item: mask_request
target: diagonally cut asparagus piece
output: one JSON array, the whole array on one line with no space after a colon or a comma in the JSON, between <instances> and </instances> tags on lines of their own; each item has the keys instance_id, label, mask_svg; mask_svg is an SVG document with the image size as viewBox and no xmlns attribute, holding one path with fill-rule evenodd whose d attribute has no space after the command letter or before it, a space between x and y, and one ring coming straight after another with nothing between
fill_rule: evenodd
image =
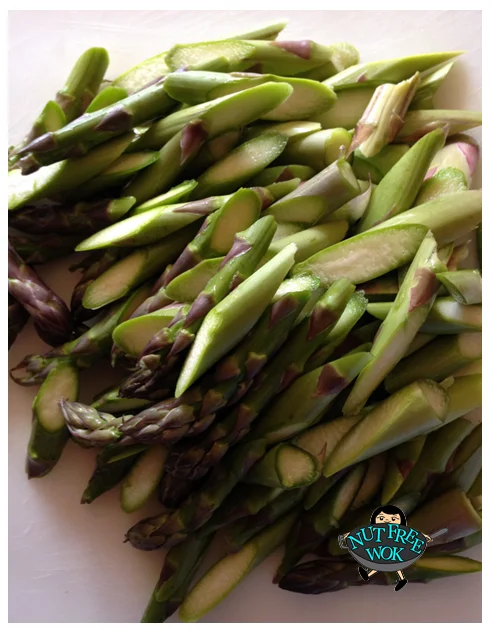
<instances>
[{"instance_id":1,"label":"diagonally cut asparagus piece","mask_svg":"<svg viewBox=\"0 0 491 633\"><path fill-rule=\"evenodd\" d=\"M348 86L341 89L336 89L336 100L329 109L312 117L312 120L320 122L323 129L338 128L343 128L347 130L354 129L367 107L377 87L371 84L365 86L364 82Z\"/></svg>"},{"instance_id":2,"label":"diagonally cut asparagus piece","mask_svg":"<svg viewBox=\"0 0 491 633\"><path fill-rule=\"evenodd\" d=\"M313 169L304 165L285 165L287 166L270 167L266 168L251 180L249 184L252 186L266 186L277 182L281 182L297 178L303 181L309 180L316 173Z\"/></svg>"},{"instance_id":3,"label":"diagonally cut asparagus piece","mask_svg":"<svg viewBox=\"0 0 491 633\"><path fill-rule=\"evenodd\" d=\"M261 460L255 464L248 474L245 481L249 483L275 488L291 489L308 486L319 477L319 466L314 457L299 447L285 443L277 445L267 452Z\"/></svg>"},{"instance_id":4,"label":"diagonally cut asparagus piece","mask_svg":"<svg viewBox=\"0 0 491 633\"><path fill-rule=\"evenodd\" d=\"M159 292L164 292L166 296L169 300L181 303L192 303L196 299L213 277L219 270L223 261L223 256L210 259L206 259L197 264L190 269L182 273L172 280L169 284L162 288ZM170 274L173 268L169 268Z\"/></svg>"},{"instance_id":5,"label":"diagonally cut asparagus piece","mask_svg":"<svg viewBox=\"0 0 491 633\"><path fill-rule=\"evenodd\" d=\"M48 374L33 403L33 421L26 463L26 470L29 478L43 476L50 472L58 461L69 436L62 413L58 406L58 401L62 398L76 400L78 395L78 371L69 360L62 360Z\"/></svg>"},{"instance_id":6,"label":"diagonally cut asparagus piece","mask_svg":"<svg viewBox=\"0 0 491 633\"><path fill-rule=\"evenodd\" d=\"M420 85L410 105L410 109L430 109L434 108L434 98L435 94L446 78L455 64L455 60L437 67L434 71L430 69L422 73Z\"/></svg>"},{"instance_id":7,"label":"diagonally cut asparagus piece","mask_svg":"<svg viewBox=\"0 0 491 633\"><path fill-rule=\"evenodd\" d=\"M343 205L331 214L330 215L330 221L341 220L345 220L351 225L356 224L363 216L366 211L372 195L375 188L371 182L358 180L358 183L360 187L361 193L357 196Z\"/></svg>"},{"instance_id":8,"label":"diagonally cut asparagus piece","mask_svg":"<svg viewBox=\"0 0 491 633\"><path fill-rule=\"evenodd\" d=\"M391 310L377 332L371 351L373 359L360 374L353 387L343 408L343 414L350 415L358 413L365 404L372 393L401 359L426 318L433 304L438 288L436 273L445 269L438 257L436 242L430 231L421 244L395 299Z\"/></svg>"},{"instance_id":9,"label":"diagonally cut asparagus piece","mask_svg":"<svg viewBox=\"0 0 491 633\"><path fill-rule=\"evenodd\" d=\"M449 126L448 136L450 136L464 132L475 127L481 126L482 122L482 113L478 112L459 110L413 110L408 112L405 118L404 124L396 136L396 142L408 143L412 143L434 129Z\"/></svg>"},{"instance_id":10,"label":"diagonally cut asparagus piece","mask_svg":"<svg viewBox=\"0 0 491 633\"><path fill-rule=\"evenodd\" d=\"M442 196L468 190L465 176L463 172L453 167L447 167L437 172L434 176L427 178L421 187L413 206L416 206L434 200Z\"/></svg>"},{"instance_id":11,"label":"diagonally cut asparagus piece","mask_svg":"<svg viewBox=\"0 0 491 633\"><path fill-rule=\"evenodd\" d=\"M92 100L86 110L86 113L91 113L116 103L126 98L128 94L126 90L112 85L108 85L97 93L97 94Z\"/></svg>"},{"instance_id":12,"label":"diagonally cut asparagus piece","mask_svg":"<svg viewBox=\"0 0 491 633\"><path fill-rule=\"evenodd\" d=\"M448 167L456 168L464 174L468 189L472 181L472 177L477 165L479 158L479 146L473 137L463 134L451 138L447 143L435 156L428 170L427 178L434 176L440 171Z\"/></svg>"},{"instance_id":13,"label":"diagonally cut asparagus piece","mask_svg":"<svg viewBox=\"0 0 491 633\"><path fill-rule=\"evenodd\" d=\"M70 272L81 269L83 274L73 289L70 304L70 309L73 319L77 322L89 320L93 316L93 312L84 308L82 302L85 291L92 281L100 276L103 272L111 267L118 259L122 255L115 249L108 249L103 254L95 253L91 254L79 264L71 268Z\"/></svg>"},{"instance_id":14,"label":"diagonally cut asparagus piece","mask_svg":"<svg viewBox=\"0 0 491 633\"><path fill-rule=\"evenodd\" d=\"M458 270L438 274L438 279L455 300L464 305L480 304L482 301L482 278L479 270Z\"/></svg>"},{"instance_id":15,"label":"diagonally cut asparagus piece","mask_svg":"<svg viewBox=\"0 0 491 633\"><path fill-rule=\"evenodd\" d=\"M427 345L400 362L386 378L384 384L387 391L391 393L419 378L429 378L438 382L450 376L470 362L480 359L482 354L482 337L480 333L474 332L438 337Z\"/></svg>"},{"instance_id":16,"label":"diagonally cut asparagus piece","mask_svg":"<svg viewBox=\"0 0 491 633\"><path fill-rule=\"evenodd\" d=\"M318 131L301 138L292 140L287 146L284 151L281 158L282 161L302 164L307 165L318 171L320 171L345 155L352 139L352 134L344 128L337 127L332 129Z\"/></svg>"},{"instance_id":17,"label":"diagonally cut asparagus piece","mask_svg":"<svg viewBox=\"0 0 491 633\"><path fill-rule=\"evenodd\" d=\"M165 461L168 451L166 447L160 445L156 445L151 447L140 455L136 462L132 467L123 480L121 486L121 507L124 512L131 513L141 508L148 500L155 491L163 474Z\"/></svg>"},{"instance_id":18,"label":"diagonally cut asparagus piece","mask_svg":"<svg viewBox=\"0 0 491 633\"><path fill-rule=\"evenodd\" d=\"M421 456L428 438L435 436L449 428L452 425L447 425L440 431L436 431L428 436L422 435L402 444L396 446L388 452L386 474L384 481L381 497L381 503L385 505L393 499L404 484L405 480L410 476Z\"/></svg>"},{"instance_id":19,"label":"diagonally cut asparagus piece","mask_svg":"<svg viewBox=\"0 0 491 633\"><path fill-rule=\"evenodd\" d=\"M138 214L161 206L179 203L184 203L188 201L189 196L196 187L198 183L194 180L187 180L177 185L161 195L151 199L132 210L132 214Z\"/></svg>"},{"instance_id":20,"label":"diagonally cut asparagus piece","mask_svg":"<svg viewBox=\"0 0 491 633\"><path fill-rule=\"evenodd\" d=\"M409 150L411 146L404 144L398 144L396 145L387 145L377 154L371 157L367 157L362 154L360 150L355 150L352 156L352 167L355 174L358 179L369 180L377 186L388 173L402 158Z\"/></svg>"}]
</instances>

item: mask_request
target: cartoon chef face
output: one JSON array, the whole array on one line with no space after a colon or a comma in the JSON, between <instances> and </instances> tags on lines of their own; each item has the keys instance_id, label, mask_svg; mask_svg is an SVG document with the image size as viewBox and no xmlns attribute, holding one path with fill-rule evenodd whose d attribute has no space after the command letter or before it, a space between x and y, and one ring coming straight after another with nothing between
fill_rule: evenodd
<instances>
[{"instance_id":1,"label":"cartoon chef face","mask_svg":"<svg viewBox=\"0 0 491 633\"><path fill-rule=\"evenodd\" d=\"M386 513L382 511L375 518L375 523L378 524L388 523L397 524L401 524L401 518L399 514Z\"/></svg>"}]
</instances>

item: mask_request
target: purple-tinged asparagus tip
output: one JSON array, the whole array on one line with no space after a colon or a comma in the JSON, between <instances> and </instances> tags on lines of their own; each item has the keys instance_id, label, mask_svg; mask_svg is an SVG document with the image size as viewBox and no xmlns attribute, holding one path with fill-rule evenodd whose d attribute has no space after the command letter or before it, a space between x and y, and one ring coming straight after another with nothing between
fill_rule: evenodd
<instances>
[{"instance_id":1,"label":"purple-tinged asparagus tip","mask_svg":"<svg viewBox=\"0 0 491 633\"><path fill-rule=\"evenodd\" d=\"M52 465L45 462L38 461L35 457L28 453L26 459L26 472L29 479L42 477L49 473L52 469Z\"/></svg>"},{"instance_id":2,"label":"purple-tinged asparagus tip","mask_svg":"<svg viewBox=\"0 0 491 633\"><path fill-rule=\"evenodd\" d=\"M173 279L197 265L202 259L199 255L191 250L188 244L174 264L167 272L163 281L163 286L167 286Z\"/></svg>"},{"instance_id":3,"label":"purple-tinged asparagus tip","mask_svg":"<svg viewBox=\"0 0 491 633\"><path fill-rule=\"evenodd\" d=\"M95 128L96 131L113 132L125 132L132 128L132 115L123 105L115 105L102 119Z\"/></svg>"},{"instance_id":4,"label":"purple-tinged asparagus tip","mask_svg":"<svg viewBox=\"0 0 491 633\"><path fill-rule=\"evenodd\" d=\"M438 281L434 272L424 268L417 270L414 275L416 283L411 289L410 294L409 313L418 308L426 304L431 299L438 289Z\"/></svg>"},{"instance_id":5,"label":"purple-tinged asparagus tip","mask_svg":"<svg viewBox=\"0 0 491 633\"><path fill-rule=\"evenodd\" d=\"M188 326L197 320L205 317L215 305L215 302L209 294L201 293L200 294L193 303L189 311L183 324L184 328Z\"/></svg>"},{"instance_id":6,"label":"purple-tinged asparagus tip","mask_svg":"<svg viewBox=\"0 0 491 633\"><path fill-rule=\"evenodd\" d=\"M290 296L285 297L281 298L272 305L269 322L269 326L272 327L279 323L280 321L289 316L295 311L298 305L296 300Z\"/></svg>"},{"instance_id":7,"label":"purple-tinged asparagus tip","mask_svg":"<svg viewBox=\"0 0 491 633\"><path fill-rule=\"evenodd\" d=\"M201 120L197 120L186 125L182 131L180 144L181 150L181 155L180 164L181 166L196 154L207 138L208 134Z\"/></svg>"},{"instance_id":8,"label":"purple-tinged asparagus tip","mask_svg":"<svg viewBox=\"0 0 491 633\"><path fill-rule=\"evenodd\" d=\"M246 377L248 380L252 380L263 368L267 361L267 357L265 354L253 353L251 352L248 357L245 363Z\"/></svg>"},{"instance_id":9,"label":"purple-tinged asparagus tip","mask_svg":"<svg viewBox=\"0 0 491 633\"><path fill-rule=\"evenodd\" d=\"M42 153L55 150L57 148L57 144L55 136L50 132L48 132L37 138L23 148L19 151L19 155L24 155L31 152L35 152Z\"/></svg>"},{"instance_id":10,"label":"purple-tinged asparagus tip","mask_svg":"<svg viewBox=\"0 0 491 633\"><path fill-rule=\"evenodd\" d=\"M336 322L338 315L333 312L333 311L321 306L317 306L312 312L309 321L309 328L307 338L308 341L315 337L326 329L331 325Z\"/></svg>"},{"instance_id":11,"label":"purple-tinged asparagus tip","mask_svg":"<svg viewBox=\"0 0 491 633\"><path fill-rule=\"evenodd\" d=\"M316 390L314 395L317 397L327 396L339 393L348 383L345 377L339 374L330 364L325 365L318 378Z\"/></svg>"}]
</instances>

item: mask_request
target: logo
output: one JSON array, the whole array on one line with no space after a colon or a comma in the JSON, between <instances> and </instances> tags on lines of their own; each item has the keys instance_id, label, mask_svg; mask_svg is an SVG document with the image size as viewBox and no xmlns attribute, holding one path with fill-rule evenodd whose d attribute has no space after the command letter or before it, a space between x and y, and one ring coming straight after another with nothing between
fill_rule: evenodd
<instances>
[{"instance_id":1,"label":"logo","mask_svg":"<svg viewBox=\"0 0 491 633\"><path fill-rule=\"evenodd\" d=\"M445 528L430 536L408 527L404 512L395 505L386 505L377 508L372 514L369 526L360 527L338 537L340 546L348 550L351 555L360 565L358 569L361 578L367 582L376 572L395 572L399 578L394 591L400 591L408 582L401 570L411 565L423 555L429 542L446 532Z\"/></svg>"}]
</instances>

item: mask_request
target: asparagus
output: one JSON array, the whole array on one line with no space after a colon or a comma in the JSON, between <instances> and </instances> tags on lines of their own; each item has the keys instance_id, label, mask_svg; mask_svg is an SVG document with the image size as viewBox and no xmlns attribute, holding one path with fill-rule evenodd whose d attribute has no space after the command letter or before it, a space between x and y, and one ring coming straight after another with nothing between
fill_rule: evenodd
<instances>
[{"instance_id":1,"label":"asparagus","mask_svg":"<svg viewBox=\"0 0 491 633\"><path fill-rule=\"evenodd\" d=\"M249 184L252 186L266 186L278 182L288 181L295 178L299 178L303 181L309 180L316 173L313 169L304 165L295 165L291 165L272 167L268 167L254 177Z\"/></svg>"},{"instance_id":2,"label":"asparagus","mask_svg":"<svg viewBox=\"0 0 491 633\"><path fill-rule=\"evenodd\" d=\"M436 175L426 179L421 188L415 201L414 206L418 206L423 203L432 201L442 196L468 190L464 173L454 167L449 167L437 172Z\"/></svg>"},{"instance_id":3,"label":"asparagus","mask_svg":"<svg viewBox=\"0 0 491 633\"><path fill-rule=\"evenodd\" d=\"M95 310L111 303L127 295L132 289L151 278L155 274L161 270L175 259L195 233L194 227L190 226L151 245L142 247L135 250L112 265L89 284L85 289L82 302L84 308Z\"/></svg>"},{"instance_id":4,"label":"asparagus","mask_svg":"<svg viewBox=\"0 0 491 633\"><path fill-rule=\"evenodd\" d=\"M433 71L430 69L424 72L421 79L420 85L410 105L410 109L430 109L434 108L434 98L435 94L453 67L456 62L452 61L442 65L436 66L436 70Z\"/></svg>"},{"instance_id":5,"label":"asparagus","mask_svg":"<svg viewBox=\"0 0 491 633\"><path fill-rule=\"evenodd\" d=\"M328 477L349 466L437 428L445 423L450 400L446 391L430 380L418 380L387 398L368 412L341 440L332 453L324 468L323 475Z\"/></svg>"},{"instance_id":6,"label":"asparagus","mask_svg":"<svg viewBox=\"0 0 491 633\"><path fill-rule=\"evenodd\" d=\"M270 357L275 353L285 340L297 317L305 305L311 293L316 287L315 280L305 278L299 281L284 281L272 301L256 325L240 345L228 356L223 359L210 376L204 376L189 395L163 402L143 412L125 426L126 432L152 436L148 427L149 421L153 425L151 430L154 434L165 433L167 425L167 418L172 414L173 418L172 425L176 426L179 422L175 415L177 408L185 405L186 421L188 425L214 414L235 398L244 393L255 377ZM168 461L172 463L172 452ZM126 326L132 326L130 320Z\"/></svg>"},{"instance_id":7,"label":"asparagus","mask_svg":"<svg viewBox=\"0 0 491 633\"><path fill-rule=\"evenodd\" d=\"M482 338L480 333L463 333L449 336L440 336L398 364L386 378L384 384L387 391L391 393L420 378L429 378L436 381L440 381L450 376L470 362L481 358L482 352Z\"/></svg>"},{"instance_id":8,"label":"asparagus","mask_svg":"<svg viewBox=\"0 0 491 633\"><path fill-rule=\"evenodd\" d=\"M17 300L10 293L8 296L8 349L11 347L29 319L29 314Z\"/></svg>"},{"instance_id":9,"label":"asparagus","mask_svg":"<svg viewBox=\"0 0 491 633\"><path fill-rule=\"evenodd\" d=\"M385 299L393 300L399 290L399 285L397 277L391 274L387 274L374 280L358 285L358 290L364 293L367 297L369 301L382 301Z\"/></svg>"},{"instance_id":10,"label":"asparagus","mask_svg":"<svg viewBox=\"0 0 491 633\"><path fill-rule=\"evenodd\" d=\"M67 400L61 400L59 404L61 411L67 427L74 440L81 445L85 447L92 447L105 446L117 441L121 436L119 429L124 418L118 418L108 413L100 412L94 408L77 402L71 402Z\"/></svg>"},{"instance_id":11,"label":"asparagus","mask_svg":"<svg viewBox=\"0 0 491 633\"><path fill-rule=\"evenodd\" d=\"M8 236L11 245L27 265L39 265L48 263L67 256L73 254L75 247L79 240L79 235L69 235L49 234L45 235L25 234L12 234Z\"/></svg>"},{"instance_id":12,"label":"asparagus","mask_svg":"<svg viewBox=\"0 0 491 633\"><path fill-rule=\"evenodd\" d=\"M64 160L40 169L34 173L24 176L17 170L9 171L9 181L8 185L9 193L8 207L10 211L17 210L27 204L47 197L51 198L56 195L64 193L88 181L105 169L119 157L127 148L134 137L131 133L119 137L89 151L85 156Z\"/></svg>"},{"instance_id":13,"label":"asparagus","mask_svg":"<svg viewBox=\"0 0 491 633\"><path fill-rule=\"evenodd\" d=\"M330 46L323 46L310 40L292 41L273 41L237 40L235 39L184 45L176 45L169 51L166 57L166 63L174 71L184 67L188 70L192 70L219 57L225 58L226 64L224 70L228 72L260 69L260 73L272 73L280 75L289 76L310 70L323 65L329 64L330 74L336 73L357 62L359 58L358 51L352 46L346 43L334 44Z\"/></svg>"},{"instance_id":14,"label":"asparagus","mask_svg":"<svg viewBox=\"0 0 491 633\"><path fill-rule=\"evenodd\" d=\"M465 135L457 135L448 141L447 145L438 151L431 163L427 174L427 178L431 178L443 170L450 167L457 169L464 174L467 187L469 188L471 184L473 174L476 168L479 157L479 147L476 142L472 137Z\"/></svg>"},{"instance_id":15,"label":"asparagus","mask_svg":"<svg viewBox=\"0 0 491 633\"><path fill-rule=\"evenodd\" d=\"M198 582L186 596L179 610L179 617L186 622L194 622L198 620L229 594L252 569L258 565L283 542L295 519L295 512L291 512L258 534L249 541L235 554L227 555L212 567Z\"/></svg>"},{"instance_id":16,"label":"asparagus","mask_svg":"<svg viewBox=\"0 0 491 633\"><path fill-rule=\"evenodd\" d=\"M479 270L458 270L439 274L438 279L453 298L464 305L478 304L482 302L482 280Z\"/></svg>"},{"instance_id":17,"label":"asparagus","mask_svg":"<svg viewBox=\"0 0 491 633\"><path fill-rule=\"evenodd\" d=\"M84 308L82 302L86 290L93 280L97 279L101 274L107 270L117 261L120 254L114 249L105 251L102 254L96 253L90 255L80 263L69 269L73 271L80 269L83 271L81 277L73 289L70 304L70 309L73 319L77 322L86 321L93 317L94 313L90 310Z\"/></svg>"},{"instance_id":18,"label":"asparagus","mask_svg":"<svg viewBox=\"0 0 491 633\"><path fill-rule=\"evenodd\" d=\"M41 164L48 165L59 159L60 151L66 156L82 144L86 147L92 147L120 134L124 133L141 124L167 112L172 106L173 102L168 96L164 88L164 82L160 81L114 104L87 114L76 119L59 130L49 132L34 140L22 149L19 153L22 157L29 153L33 153L36 160Z\"/></svg>"},{"instance_id":19,"label":"asparagus","mask_svg":"<svg viewBox=\"0 0 491 633\"><path fill-rule=\"evenodd\" d=\"M288 83L293 89L292 95L284 103L265 114L262 118L277 121L292 121L311 118L311 116L328 109L336 99L334 91L327 86L307 79L290 78L267 74L243 73L225 73L192 71L178 72L168 75L165 80L166 91L173 98L184 103L191 105L210 101L217 98L268 82Z\"/></svg>"},{"instance_id":20,"label":"asparagus","mask_svg":"<svg viewBox=\"0 0 491 633\"><path fill-rule=\"evenodd\" d=\"M151 447L140 455L135 463L122 481L121 488L121 508L128 513L134 512L143 506L155 491L163 474L165 461L167 455L168 449L162 446L156 445Z\"/></svg>"},{"instance_id":21,"label":"asparagus","mask_svg":"<svg viewBox=\"0 0 491 633\"><path fill-rule=\"evenodd\" d=\"M448 136L452 136L464 132L475 127L481 126L482 122L482 114L478 112L459 110L412 110L406 114L404 124L396 136L396 142L408 143L412 143L434 129L449 126Z\"/></svg>"},{"instance_id":22,"label":"asparagus","mask_svg":"<svg viewBox=\"0 0 491 633\"><path fill-rule=\"evenodd\" d=\"M201 197L231 193L259 173L272 162L281 155L288 141L283 135L276 133L268 133L247 141L236 148L229 154L208 168L198 179L198 185L192 196Z\"/></svg>"},{"instance_id":23,"label":"asparagus","mask_svg":"<svg viewBox=\"0 0 491 633\"><path fill-rule=\"evenodd\" d=\"M29 478L44 476L52 470L61 456L64 447L69 437L62 414L58 407L58 401L62 398L69 398L76 401L78 393L78 371L69 360L63 360L50 370L33 403L33 418L26 462L26 471Z\"/></svg>"},{"instance_id":24,"label":"asparagus","mask_svg":"<svg viewBox=\"0 0 491 633\"><path fill-rule=\"evenodd\" d=\"M467 550L482 543L482 532L478 531L468 536L445 543L433 546L427 550L427 554L433 556L438 556L448 554L454 555Z\"/></svg>"},{"instance_id":25,"label":"asparagus","mask_svg":"<svg viewBox=\"0 0 491 633\"><path fill-rule=\"evenodd\" d=\"M224 258L222 256L210 259L206 259L181 274L174 279L163 289L161 289L170 300L185 303L192 303L204 289L210 281L219 270ZM172 274L172 268L169 273Z\"/></svg>"},{"instance_id":26,"label":"asparagus","mask_svg":"<svg viewBox=\"0 0 491 633\"><path fill-rule=\"evenodd\" d=\"M81 503L86 504L91 504L94 500L120 483L136 462L140 455L147 447L139 445L126 445L123 443L118 443L109 445L103 448L96 458L96 467L84 491L81 499Z\"/></svg>"},{"instance_id":27,"label":"asparagus","mask_svg":"<svg viewBox=\"0 0 491 633\"><path fill-rule=\"evenodd\" d=\"M336 100L331 107L311 117L315 121L319 121L323 129L342 128L349 130L354 129L367 107L376 89L372 84L366 86L362 83L348 86L336 91Z\"/></svg>"},{"instance_id":28,"label":"asparagus","mask_svg":"<svg viewBox=\"0 0 491 633\"><path fill-rule=\"evenodd\" d=\"M9 217L9 225L16 229L37 234L47 234L51 233L64 234L85 234L94 232L117 221L125 215L134 204L135 199L130 197L125 197L118 199L103 199L96 201L76 203L72 205L50 206L28 206L23 208Z\"/></svg>"},{"instance_id":29,"label":"asparagus","mask_svg":"<svg viewBox=\"0 0 491 633\"><path fill-rule=\"evenodd\" d=\"M462 369L454 373L453 376L456 377L465 376L482 373L482 360L478 360L469 363L465 365Z\"/></svg>"},{"instance_id":30,"label":"asparagus","mask_svg":"<svg viewBox=\"0 0 491 633\"><path fill-rule=\"evenodd\" d=\"M430 231L421 244L396 297L391 310L378 331L371 351L373 359L360 374L353 387L343 408L343 413L349 415L358 413L365 404L372 393L402 358L411 342L424 322L433 304L438 286L435 275L442 270L443 265L438 258L436 242Z\"/></svg>"},{"instance_id":31,"label":"asparagus","mask_svg":"<svg viewBox=\"0 0 491 633\"><path fill-rule=\"evenodd\" d=\"M404 483L407 478L411 474L419 460L428 437L437 437L440 432L436 431L428 436L423 435L394 447L388 454L386 474L381 497L381 503L385 505L391 501ZM444 432L452 425L448 425L441 430Z\"/></svg>"},{"instance_id":32,"label":"asparagus","mask_svg":"<svg viewBox=\"0 0 491 633\"><path fill-rule=\"evenodd\" d=\"M388 83L377 87L367 107L356 125L349 153L358 148L364 156L370 157L375 155L384 147L393 141L403 125L407 109L418 87L420 80L419 72L416 72L412 77L397 84Z\"/></svg>"},{"instance_id":33,"label":"asparagus","mask_svg":"<svg viewBox=\"0 0 491 633\"><path fill-rule=\"evenodd\" d=\"M420 332L427 334L457 334L463 332L470 332L481 331L482 325L482 307L476 305L464 306L457 302L451 298L444 297L436 300L425 322L420 329ZM383 302L381 303L370 303L367 308L367 311L376 318L382 320L386 318L392 306L391 302Z\"/></svg>"},{"instance_id":34,"label":"asparagus","mask_svg":"<svg viewBox=\"0 0 491 633\"><path fill-rule=\"evenodd\" d=\"M87 113L91 113L116 103L127 97L128 95L127 91L123 88L112 85L108 85L100 91L92 100L85 111Z\"/></svg>"},{"instance_id":35,"label":"asparagus","mask_svg":"<svg viewBox=\"0 0 491 633\"><path fill-rule=\"evenodd\" d=\"M249 483L262 485L273 488L282 488L288 490L308 486L319 477L319 466L316 459L309 453L296 446L285 443L277 445L267 452L265 456L251 468L245 481Z\"/></svg>"},{"instance_id":36,"label":"asparagus","mask_svg":"<svg viewBox=\"0 0 491 633\"><path fill-rule=\"evenodd\" d=\"M330 220L342 220L347 221L351 225L359 221L363 216L368 206L374 188L371 182L365 181L358 181L358 183L362 192L357 196L340 207L330 215Z\"/></svg>"},{"instance_id":37,"label":"asparagus","mask_svg":"<svg viewBox=\"0 0 491 633\"><path fill-rule=\"evenodd\" d=\"M388 173L405 155L410 149L409 145L399 144L385 146L379 153L371 157L365 157L358 148L352 155L352 164L353 170L357 178L371 181L377 186Z\"/></svg>"},{"instance_id":38,"label":"asparagus","mask_svg":"<svg viewBox=\"0 0 491 633\"><path fill-rule=\"evenodd\" d=\"M187 202L189 196L196 187L198 183L194 180L186 180L170 189L166 192L139 205L131 211L135 214L144 212L154 208L172 204Z\"/></svg>"},{"instance_id":39,"label":"asparagus","mask_svg":"<svg viewBox=\"0 0 491 633\"><path fill-rule=\"evenodd\" d=\"M396 83L409 78L417 72L423 73L424 71L428 71L460 55L461 51L433 53L417 55L380 61L369 62L352 66L328 79L325 83L335 89L353 84L368 82L375 82L380 84L389 82Z\"/></svg>"},{"instance_id":40,"label":"asparagus","mask_svg":"<svg viewBox=\"0 0 491 633\"><path fill-rule=\"evenodd\" d=\"M240 140L242 135L242 130L231 130L205 143L201 148L198 153L189 166L184 172L183 176L192 177L197 177L212 165L226 156L236 147Z\"/></svg>"},{"instance_id":41,"label":"asparagus","mask_svg":"<svg viewBox=\"0 0 491 633\"><path fill-rule=\"evenodd\" d=\"M324 284L329 284L340 278L345 277L356 284L374 279L403 265L414 257L427 231L425 227L415 224L409 224L385 228L385 223L371 230L343 241L319 252L303 262L296 265L293 270L294 275L312 274L318 276Z\"/></svg>"},{"instance_id":42,"label":"asparagus","mask_svg":"<svg viewBox=\"0 0 491 633\"><path fill-rule=\"evenodd\" d=\"M207 217L196 237L188 244L165 277L163 283L166 285L180 275L205 259L226 255L232 246L235 234L249 228L258 218L261 208L261 201L259 195L252 190L240 189L225 202L222 207Z\"/></svg>"},{"instance_id":43,"label":"asparagus","mask_svg":"<svg viewBox=\"0 0 491 633\"><path fill-rule=\"evenodd\" d=\"M89 329L77 338L43 355L30 355L23 359L20 364L10 371L11 378L18 384L25 385L41 384L52 369L66 359L71 361L80 369L90 367L110 350L113 330L118 324L130 316L135 309L148 293L148 288L142 287L134 292L126 299L114 305Z\"/></svg>"},{"instance_id":44,"label":"asparagus","mask_svg":"<svg viewBox=\"0 0 491 633\"><path fill-rule=\"evenodd\" d=\"M43 340L52 346L60 344L70 339L72 332L72 325L69 311L66 305L60 297L44 283L34 270L26 264L9 243L8 274L8 284L9 294L13 296L32 317L36 331Z\"/></svg>"},{"instance_id":45,"label":"asparagus","mask_svg":"<svg viewBox=\"0 0 491 633\"><path fill-rule=\"evenodd\" d=\"M332 129L319 131L289 143L282 154L282 161L302 164L307 165L318 171L320 171L334 162L346 153L352 139L351 133L342 128L334 128Z\"/></svg>"},{"instance_id":46,"label":"asparagus","mask_svg":"<svg viewBox=\"0 0 491 633\"><path fill-rule=\"evenodd\" d=\"M474 409L481 406L482 402L482 374L475 374L452 379L453 383L447 389L450 400L445 419L446 424L460 417L464 416Z\"/></svg>"},{"instance_id":47,"label":"asparagus","mask_svg":"<svg viewBox=\"0 0 491 633\"><path fill-rule=\"evenodd\" d=\"M445 131L440 129L428 134L418 141L396 164L381 181L372 195L366 212L357 227L357 233L362 232L410 208L413 204L427 172L430 164L437 151L443 146L445 139Z\"/></svg>"},{"instance_id":48,"label":"asparagus","mask_svg":"<svg viewBox=\"0 0 491 633\"><path fill-rule=\"evenodd\" d=\"M455 486L461 491L468 492L482 468L482 424L473 425L472 431L463 440L453 455L449 471L445 478L441 477L430 491L433 495L437 491L444 491ZM482 506L475 506L475 499L470 498L477 511L481 510ZM483 503L480 499L479 504Z\"/></svg>"},{"instance_id":49,"label":"asparagus","mask_svg":"<svg viewBox=\"0 0 491 633\"><path fill-rule=\"evenodd\" d=\"M151 405L150 401L143 399L137 399L123 398L119 396L119 386L112 387L100 393L95 396L91 406L100 411L107 413L126 413L133 412L137 410L145 408Z\"/></svg>"},{"instance_id":50,"label":"asparagus","mask_svg":"<svg viewBox=\"0 0 491 633\"><path fill-rule=\"evenodd\" d=\"M289 143L321 130L320 124L315 122L299 120L300 121L291 121L276 123L257 124L249 127L245 133L247 140L251 139L266 133L275 132L287 137ZM308 166L301 166L303 170L308 169ZM302 180L309 179L304 177ZM309 172L313 170L310 168Z\"/></svg>"},{"instance_id":51,"label":"asparagus","mask_svg":"<svg viewBox=\"0 0 491 633\"><path fill-rule=\"evenodd\" d=\"M343 516L347 511L355 498L362 484L366 471L366 464L359 464L355 468L346 474L325 497L320 500L312 509L300 516L288 537L282 562L276 572L274 582L278 583L304 555L315 550L330 532L338 527Z\"/></svg>"}]
</instances>

